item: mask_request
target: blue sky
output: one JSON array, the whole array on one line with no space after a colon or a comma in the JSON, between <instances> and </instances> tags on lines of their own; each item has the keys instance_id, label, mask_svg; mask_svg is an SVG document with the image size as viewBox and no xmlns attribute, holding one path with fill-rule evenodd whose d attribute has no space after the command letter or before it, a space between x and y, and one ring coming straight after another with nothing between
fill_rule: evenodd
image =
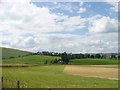
<instances>
[{"instance_id":1,"label":"blue sky","mask_svg":"<svg viewBox=\"0 0 120 90\"><path fill-rule=\"evenodd\" d=\"M2 1L2 3L0 3L0 32L1 38L0 42L1 42L0 46L5 47L9 47L14 48L31 51L37 52L38 51L49 51L62 52L67 51L65 52L82 53L92 53L97 52L95 53L108 52L117 52L118 50L118 32L117 26L118 22L117 21L118 11L117 7L118 3L113 2L109 2L106 0L106 2L82 2L84 1L78 2L30 2L29 0L25 0L21 2L14 2Z\"/></svg>"},{"instance_id":2,"label":"blue sky","mask_svg":"<svg viewBox=\"0 0 120 90\"><path fill-rule=\"evenodd\" d=\"M66 15L70 17L75 16L79 16L85 18L87 18L92 16L99 15L97 14L102 15L107 17L110 16L108 17L113 18L117 20L118 19L117 16L118 18L118 13L116 12L112 13L114 12L109 9L114 6L112 6L112 5L106 2L84 2L84 3L82 6L80 2L31 2L38 7L45 7L49 8L50 12L52 13ZM55 34L60 33L64 34L68 33L82 35L86 34L88 32L87 28L82 28L85 30L76 30L73 32L63 32L65 31L59 32L51 32L53 33L57 33ZM82 13L78 13L78 12L80 8L85 8L86 10L86 11ZM85 27L88 27L88 23L84 24L87 26ZM62 20L61 21L62 23Z\"/></svg>"},{"instance_id":3,"label":"blue sky","mask_svg":"<svg viewBox=\"0 0 120 90\"><path fill-rule=\"evenodd\" d=\"M38 7L48 7L50 10L52 12L58 14L56 13L61 13L65 15L72 16L80 15L80 16L84 17L88 17L92 15L101 14L105 16L108 16L113 17L117 19L117 11L116 13L112 13L112 15L110 15L111 10L110 12L109 8L113 7L112 5L107 3L108 2L83 2L85 3L81 6L80 7L80 2L55 2L57 3L53 2L33 2L33 4L34 4ZM76 12L82 7L85 7L87 10L87 12L80 14ZM70 11L72 10L73 12Z\"/></svg>"}]
</instances>

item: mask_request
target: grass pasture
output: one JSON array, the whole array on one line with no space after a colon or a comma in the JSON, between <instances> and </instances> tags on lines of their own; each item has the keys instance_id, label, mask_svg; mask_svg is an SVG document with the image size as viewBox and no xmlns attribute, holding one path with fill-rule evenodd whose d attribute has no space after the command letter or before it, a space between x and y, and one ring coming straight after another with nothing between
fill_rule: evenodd
<instances>
[{"instance_id":1,"label":"grass pasture","mask_svg":"<svg viewBox=\"0 0 120 90\"><path fill-rule=\"evenodd\" d=\"M20 80L20 87L23 88L54 88L117 88L118 86L118 81L116 80L103 79L97 78L84 77L80 76L71 75L64 73L64 71L65 65L44 65L46 66L41 66L25 67L7 67L3 67L3 74L4 80L3 87L8 88L16 88L17 85L16 84L17 81Z\"/></svg>"},{"instance_id":2,"label":"grass pasture","mask_svg":"<svg viewBox=\"0 0 120 90\"><path fill-rule=\"evenodd\" d=\"M27 55L31 54L33 52L23 51L15 49L9 48L0 47L0 48L2 51L2 58L7 59L15 57L13 58L15 58Z\"/></svg>"},{"instance_id":3,"label":"grass pasture","mask_svg":"<svg viewBox=\"0 0 120 90\"><path fill-rule=\"evenodd\" d=\"M29 56L23 57L8 59L6 59L2 61L2 74L4 78L3 87L4 88L16 88L17 86L17 82L19 79L20 83L20 88L117 88L118 86L118 80L114 79L105 78L95 77L87 77L80 75L76 75L69 73L65 71L67 67L75 65L75 67L79 67L80 66L89 65L89 67L87 66L87 69L83 71L88 71L86 70L89 69L90 65L94 65L95 67L91 69L94 69L99 67L106 68L106 65L109 70L113 69L112 68L116 69L117 67L118 62L117 60L113 60L101 59L102 60L94 59L80 59L70 60L70 61L69 65L51 65L49 64L51 60L58 59L61 57L50 56L42 55L33 55ZM47 59L48 63L48 65L44 65L44 63ZM108 74L105 70L104 74L106 75ZM69 69L69 71L76 68L73 67L72 69ZM116 75L114 72L117 72L115 71L112 72ZM78 68L78 71L80 74L79 70ZM95 73L94 70L93 73ZM89 73L87 74L91 73L90 71ZM110 68L109 66L110 64ZM89 71L91 70L88 70Z\"/></svg>"},{"instance_id":4,"label":"grass pasture","mask_svg":"<svg viewBox=\"0 0 120 90\"><path fill-rule=\"evenodd\" d=\"M91 58L87 59L76 59L70 60L70 63L68 64L73 65L115 65L119 63L119 61L118 60L106 59L94 59Z\"/></svg>"},{"instance_id":5,"label":"grass pasture","mask_svg":"<svg viewBox=\"0 0 120 90\"><path fill-rule=\"evenodd\" d=\"M25 64L45 64L43 63L47 60L49 64L50 62L50 61L55 59L59 59L61 57L55 57L42 55L30 55L32 56L20 57L21 58L7 59L2 61L3 65L5 63L9 63L16 64L14 63Z\"/></svg>"},{"instance_id":6,"label":"grass pasture","mask_svg":"<svg viewBox=\"0 0 120 90\"><path fill-rule=\"evenodd\" d=\"M53 56L39 55L32 55L30 56L22 57L18 58L8 59L2 61L3 64L8 63L6 64L10 63L8 64L12 63L11 64L15 63L14 64L16 63L19 64L17 63L22 64L43 64L47 59L48 63L51 63L49 62L55 59L59 59L60 57ZM118 60L104 59L72 59L74 60L70 60L69 65L116 65L120 62Z\"/></svg>"}]
</instances>

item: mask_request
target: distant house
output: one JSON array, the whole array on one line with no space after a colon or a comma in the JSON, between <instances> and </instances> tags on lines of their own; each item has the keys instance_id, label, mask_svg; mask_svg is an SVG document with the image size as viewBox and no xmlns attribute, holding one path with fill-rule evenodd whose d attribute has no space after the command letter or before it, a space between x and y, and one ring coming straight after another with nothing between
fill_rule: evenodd
<instances>
[{"instance_id":1,"label":"distant house","mask_svg":"<svg viewBox=\"0 0 120 90\"><path fill-rule=\"evenodd\" d=\"M63 60L59 59L58 62L58 64L64 64L65 62Z\"/></svg>"}]
</instances>

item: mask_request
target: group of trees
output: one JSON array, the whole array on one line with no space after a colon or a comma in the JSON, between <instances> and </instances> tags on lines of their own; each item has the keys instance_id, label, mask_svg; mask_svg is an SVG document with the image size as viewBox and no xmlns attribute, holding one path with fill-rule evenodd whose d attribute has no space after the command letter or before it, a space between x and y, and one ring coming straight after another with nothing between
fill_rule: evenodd
<instances>
[{"instance_id":1,"label":"group of trees","mask_svg":"<svg viewBox=\"0 0 120 90\"><path fill-rule=\"evenodd\" d=\"M108 55L104 54L68 54L68 58L71 59L76 59L89 58L96 58L101 59L99 58L104 59L108 58L111 59L118 59L120 56L120 55L113 54L109 55L111 54Z\"/></svg>"},{"instance_id":2,"label":"group of trees","mask_svg":"<svg viewBox=\"0 0 120 90\"><path fill-rule=\"evenodd\" d=\"M114 53L112 54L103 54L105 53L99 54L101 53L95 54L88 54L90 53L82 54L83 53L78 54L66 53L67 52L62 53L54 52L42 51L44 52L38 52L33 54L36 55L42 55L40 54L44 55L55 56L62 56L63 58L67 57L69 59L75 59L88 58L102 58L106 59L104 58L115 59L119 59L120 55L119 53L119 55Z\"/></svg>"},{"instance_id":3,"label":"group of trees","mask_svg":"<svg viewBox=\"0 0 120 90\"><path fill-rule=\"evenodd\" d=\"M43 55L56 56L60 56L60 53L54 52L44 51L40 52L38 51L37 53L33 53L33 55Z\"/></svg>"},{"instance_id":4,"label":"group of trees","mask_svg":"<svg viewBox=\"0 0 120 90\"><path fill-rule=\"evenodd\" d=\"M50 64L68 64L69 63L69 59L71 58L69 58L67 53L65 52L61 54L61 59L57 59L50 61ZM44 63L44 64L48 64L48 63L47 59Z\"/></svg>"},{"instance_id":5,"label":"group of trees","mask_svg":"<svg viewBox=\"0 0 120 90\"><path fill-rule=\"evenodd\" d=\"M42 53L38 52L37 51L36 55L40 55L40 54L44 55L55 56L59 56L62 58L57 60L58 59L56 59L52 61L51 60L51 64L61 63L62 64L68 64L70 59L79 59L88 58L92 58L105 59L109 58L110 59L119 59L120 58L120 54L114 54L116 53L112 54L98 54L100 53L96 54L88 54L90 53L86 54L81 54L83 53L78 54L66 53L67 52L61 53L47 52L40 52ZM46 62L45 61L45 63L46 63Z\"/></svg>"},{"instance_id":6,"label":"group of trees","mask_svg":"<svg viewBox=\"0 0 120 90\"><path fill-rule=\"evenodd\" d=\"M51 60L51 64L57 64L55 63L59 64L57 63L62 64L68 64L70 59L77 59L90 58L96 58L101 59L99 58L103 59L101 58L107 58L107 56L103 54L102 55L100 54L68 54L65 52L60 54L61 59L56 60L58 59L56 59L52 61ZM117 59L115 54L112 54L109 58L113 59ZM46 63L48 61L45 61L45 65Z\"/></svg>"},{"instance_id":7,"label":"group of trees","mask_svg":"<svg viewBox=\"0 0 120 90\"><path fill-rule=\"evenodd\" d=\"M67 64L61 59L56 59L54 60L53 60L49 62L48 61L47 59L44 63L45 64Z\"/></svg>"},{"instance_id":8,"label":"group of trees","mask_svg":"<svg viewBox=\"0 0 120 90\"><path fill-rule=\"evenodd\" d=\"M65 52L61 54L61 60L66 64L70 63L69 62L69 58L70 59L67 53Z\"/></svg>"}]
</instances>

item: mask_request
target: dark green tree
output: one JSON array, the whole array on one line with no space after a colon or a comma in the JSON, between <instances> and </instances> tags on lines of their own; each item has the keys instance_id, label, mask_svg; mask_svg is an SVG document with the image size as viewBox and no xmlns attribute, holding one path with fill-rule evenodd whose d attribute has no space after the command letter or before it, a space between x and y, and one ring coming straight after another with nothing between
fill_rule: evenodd
<instances>
[{"instance_id":1,"label":"dark green tree","mask_svg":"<svg viewBox=\"0 0 120 90\"><path fill-rule=\"evenodd\" d=\"M84 54L85 59L86 58L90 58L90 54Z\"/></svg>"},{"instance_id":2,"label":"dark green tree","mask_svg":"<svg viewBox=\"0 0 120 90\"><path fill-rule=\"evenodd\" d=\"M111 57L111 59L116 59L116 55L114 54L112 54Z\"/></svg>"},{"instance_id":3,"label":"dark green tree","mask_svg":"<svg viewBox=\"0 0 120 90\"><path fill-rule=\"evenodd\" d=\"M101 55L100 54L96 54L95 57L96 58L101 58Z\"/></svg>"},{"instance_id":4,"label":"dark green tree","mask_svg":"<svg viewBox=\"0 0 120 90\"><path fill-rule=\"evenodd\" d=\"M100 56L102 57L100 58L104 58L104 59L108 57L104 54Z\"/></svg>"},{"instance_id":5,"label":"dark green tree","mask_svg":"<svg viewBox=\"0 0 120 90\"><path fill-rule=\"evenodd\" d=\"M69 59L67 53L65 52L61 54L61 58L64 63L65 61L65 64L68 64L69 63Z\"/></svg>"},{"instance_id":6,"label":"dark green tree","mask_svg":"<svg viewBox=\"0 0 120 90\"><path fill-rule=\"evenodd\" d=\"M120 60L120 53L118 56L118 60Z\"/></svg>"},{"instance_id":7,"label":"dark green tree","mask_svg":"<svg viewBox=\"0 0 120 90\"><path fill-rule=\"evenodd\" d=\"M90 58L94 58L94 55L91 55Z\"/></svg>"},{"instance_id":8,"label":"dark green tree","mask_svg":"<svg viewBox=\"0 0 120 90\"><path fill-rule=\"evenodd\" d=\"M78 55L79 59L84 58L84 54L79 53L81 54Z\"/></svg>"}]
</instances>

